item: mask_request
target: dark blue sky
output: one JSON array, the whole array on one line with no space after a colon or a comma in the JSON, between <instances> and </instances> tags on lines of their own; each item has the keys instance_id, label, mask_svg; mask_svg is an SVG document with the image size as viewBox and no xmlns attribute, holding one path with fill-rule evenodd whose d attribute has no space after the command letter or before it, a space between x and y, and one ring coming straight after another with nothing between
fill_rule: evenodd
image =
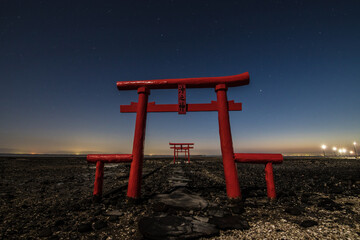
<instances>
[{"instance_id":1,"label":"dark blue sky","mask_svg":"<svg viewBox=\"0 0 360 240\"><path fill-rule=\"evenodd\" d=\"M116 88L116 81L174 78L223 76L249 72L251 78L250 85L228 89L228 99L243 103L243 112L231 112L231 125L235 152L320 152L320 145L351 147L352 141L360 141L360 96L360 1L119 1L8 1L0 1L0 153L84 153L88 152L121 153L131 153L135 114L119 114L119 105L137 101L137 91L119 92ZM195 154L220 154L217 116L216 112L205 113L197 112L183 116L176 113L149 113L147 123L146 154L172 154L167 145L169 141L195 141ZM216 99L213 89L187 89L187 103L206 103ZM157 90L151 92L150 100L159 103L177 103L177 90Z\"/></svg>"}]
</instances>

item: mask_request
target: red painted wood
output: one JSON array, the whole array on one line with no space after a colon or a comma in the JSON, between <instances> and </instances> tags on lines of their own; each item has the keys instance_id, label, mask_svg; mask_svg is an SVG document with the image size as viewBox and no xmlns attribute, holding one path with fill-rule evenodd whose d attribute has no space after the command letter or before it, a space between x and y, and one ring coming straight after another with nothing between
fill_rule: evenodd
<instances>
[{"instance_id":1,"label":"red painted wood","mask_svg":"<svg viewBox=\"0 0 360 240\"><path fill-rule=\"evenodd\" d=\"M186 114L187 109L186 98L186 86L185 84L182 84L178 85L178 114Z\"/></svg>"},{"instance_id":2,"label":"red painted wood","mask_svg":"<svg viewBox=\"0 0 360 240\"><path fill-rule=\"evenodd\" d=\"M218 106L216 101L211 101L211 103L205 104L188 104L188 110L189 112L198 111L216 111L218 110ZM229 111L241 111L242 109L242 103L235 103L234 100L230 100L232 101L228 101L228 107Z\"/></svg>"},{"instance_id":3,"label":"red painted wood","mask_svg":"<svg viewBox=\"0 0 360 240\"><path fill-rule=\"evenodd\" d=\"M185 160L187 157L189 163L190 161L190 149L191 149L195 148L193 147L194 143L169 143L170 147L170 149L174 149L174 162L175 164L177 157L178 159L178 153L180 152L184 152L185 154Z\"/></svg>"},{"instance_id":4,"label":"red painted wood","mask_svg":"<svg viewBox=\"0 0 360 240\"><path fill-rule=\"evenodd\" d=\"M132 154L133 156L133 160L131 164L128 187L127 197L132 198L139 198L141 191L142 169L144 154L144 147L146 124L147 111L148 99L148 95L150 94L149 89L145 88L146 87L142 87L138 89L139 98L138 99L137 114L136 118L134 138L133 145L133 150Z\"/></svg>"},{"instance_id":5,"label":"red painted wood","mask_svg":"<svg viewBox=\"0 0 360 240\"><path fill-rule=\"evenodd\" d=\"M155 104L155 102L150 102L148 105L147 111L150 112L178 112L178 104ZM211 103L199 104L187 104L186 110L187 112L208 111L217 111L218 109L217 105L218 106L216 101L211 101ZM125 113L131 113L136 112L137 108L137 103L133 102L132 101L130 105L121 105L120 108L120 112ZM228 101L228 105L229 111L241 111L242 109L242 103L236 103L232 100Z\"/></svg>"},{"instance_id":6,"label":"red painted wood","mask_svg":"<svg viewBox=\"0 0 360 240\"><path fill-rule=\"evenodd\" d=\"M245 85L249 84L249 74L250 73L246 72L241 74L231 76L217 77L212 77L190 78L171 79L151 80L129 81L121 81L117 82L117 86L118 90L136 90L140 87L146 87L150 89L174 89L178 88L178 85L185 84L189 88L213 88L219 84L225 84L229 87L233 87Z\"/></svg>"},{"instance_id":7,"label":"red painted wood","mask_svg":"<svg viewBox=\"0 0 360 240\"><path fill-rule=\"evenodd\" d=\"M276 193L274 181L273 171L272 162L267 162L265 166L265 177L267 188L267 194L269 199L275 199L276 197Z\"/></svg>"},{"instance_id":8,"label":"red painted wood","mask_svg":"<svg viewBox=\"0 0 360 240\"><path fill-rule=\"evenodd\" d=\"M175 154L176 151L174 147L174 157L173 162L175 165L176 154L175 156L176 152Z\"/></svg>"},{"instance_id":9,"label":"red painted wood","mask_svg":"<svg viewBox=\"0 0 360 240\"><path fill-rule=\"evenodd\" d=\"M272 154L252 153L236 153L234 154L235 160L236 162L243 163L252 163L265 164L269 162L271 162L275 164L279 164L283 162L283 158L282 154Z\"/></svg>"},{"instance_id":10,"label":"red painted wood","mask_svg":"<svg viewBox=\"0 0 360 240\"><path fill-rule=\"evenodd\" d=\"M194 145L194 143L173 143L169 142L169 145Z\"/></svg>"},{"instance_id":11,"label":"red painted wood","mask_svg":"<svg viewBox=\"0 0 360 240\"><path fill-rule=\"evenodd\" d=\"M193 148L175 148L171 147L170 149L175 149L177 151L184 152L186 150L187 151L189 149L195 149Z\"/></svg>"},{"instance_id":12,"label":"red painted wood","mask_svg":"<svg viewBox=\"0 0 360 240\"><path fill-rule=\"evenodd\" d=\"M192 148L179 148L181 147L177 148L172 148L172 147L169 149L176 149L176 151L183 152L187 151L187 149L194 149Z\"/></svg>"},{"instance_id":13,"label":"red painted wood","mask_svg":"<svg viewBox=\"0 0 360 240\"><path fill-rule=\"evenodd\" d=\"M248 153L236 153L234 154L235 160L236 162L243 163L265 164L265 177L267 188L267 194L269 199L275 199L276 197L275 182L274 184L273 169L272 164L279 164L283 162L283 156L280 154L270 154Z\"/></svg>"},{"instance_id":14,"label":"red painted wood","mask_svg":"<svg viewBox=\"0 0 360 240\"><path fill-rule=\"evenodd\" d=\"M132 156L131 154L108 155L88 155L88 162L96 162L97 166L96 173L96 179L94 185L94 194L101 195L102 190L103 172L104 162L124 162L131 161L131 165L127 197L138 198L140 195L142 168L144 153L144 143L147 112L177 112L184 115L187 111L218 111L219 131L226 185L227 194L229 198L241 198L240 186L238 180L237 171L235 162L244 163L261 163L266 164L265 171L265 176L267 184L269 198L274 198L276 197L272 165L274 163L281 163L283 159L281 154L234 154L233 149L229 117L229 111L238 111L242 110L242 104L227 100L226 92L228 87L235 87L249 84L249 75L247 72L239 75L220 77L190 78L136 81L117 82L118 90L134 90L138 89L139 97L138 103L133 102L129 105L120 105L120 112L137 112ZM186 88L215 88L217 96L217 101L205 104L186 104ZM179 91L178 96L178 104L155 104L155 102L148 103L149 89L176 89L177 87ZM190 149L193 149L193 143L170 143L171 149L174 149L174 164L180 152L184 152L190 163Z\"/></svg>"},{"instance_id":15,"label":"red painted wood","mask_svg":"<svg viewBox=\"0 0 360 240\"><path fill-rule=\"evenodd\" d=\"M227 88L225 84L220 84L216 86L216 90L218 107L218 114L219 130L221 149L222 154L227 194L229 198L241 198L240 184L239 184L236 165L234 161L234 156L232 139L230 126L227 96L226 92Z\"/></svg>"},{"instance_id":16,"label":"red painted wood","mask_svg":"<svg viewBox=\"0 0 360 240\"><path fill-rule=\"evenodd\" d=\"M132 160L132 155L130 154L91 154L87 155L87 161L91 163L95 163L99 161L103 162L104 163L116 163L127 162L131 162Z\"/></svg>"},{"instance_id":17,"label":"red painted wood","mask_svg":"<svg viewBox=\"0 0 360 240\"><path fill-rule=\"evenodd\" d=\"M101 197L102 193L103 182L104 172L104 163L100 161L97 161L96 164L96 171L95 176L94 187L93 196L100 197Z\"/></svg>"},{"instance_id":18,"label":"red painted wood","mask_svg":"<svg viewBox=\"0 0 360 240\"><path fill-rule=\"evenodd\" d=\"M170 148L193 148L193 145L185 144L169 144L170 146Z\"/></svg>"},{"instance_id":19,"label":"red painted wood","mask_svg":"<svg viewBox=\"0 0 360 240\"><path fill-rule=\"evenodd\" d=\"M188 163L190 163L190 148L186 151L188 151Z\"/></svg>"}]
</instances>

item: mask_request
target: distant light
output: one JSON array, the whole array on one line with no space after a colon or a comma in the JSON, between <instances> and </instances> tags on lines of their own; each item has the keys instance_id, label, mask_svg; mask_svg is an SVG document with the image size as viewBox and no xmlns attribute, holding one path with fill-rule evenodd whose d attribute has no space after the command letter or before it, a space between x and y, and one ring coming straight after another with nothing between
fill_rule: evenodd
<instances>
[{"instance_id":1,"label":"distant light","mask_svg":"<svg viewBox=\"0 0 360 240\"><path fill-rule=\"evenodd\" d=\"M326 145L322 145L321 148L325 150L327 147Z\"/></svg>"},{"instance_id":2,"label":"distant light","mask_svg":"<svg viewBox=\"0 0 360 240\"><path fill-rule=\"evenodd\" d=\"M348 151L345 149L343 149L343 152L346 153Z\"/></svg>"},{"instance_id":3,"label":"distant light","mask_svg":"<svg viewBox=\"0 0 360 240\"><path fill-rule=\"evenodd\" d=\"M341 149L339 149L338 152L341 153L344 151Z\"/></svg>"},{"instance_id":4,"label":"distant light","mask_svg":"<svg viewBox=\"0 0 360 240\"><path fill-rule=\"evenodd\" d=\"M355 152L351 151L348 153L352 154Z\"/></svg>"},{"instance_id":5,"label":"distant light","mask_svg":"<svg viewBox=\"0 0 360 240\"><path fill-rule=\"evenodd\" d=\"M354 141L353 144L354 145L358 144Z\"/></svg>"},{"instance_id":6,"label":"distant light","mask_svg":"<svg viewBox=\"0 0 360 240\"><path fill-rule=\"evenodd\" d=\"M335 151L338 149L335 147L332 148L334 152Z\"/></svg>"}]
</instances>

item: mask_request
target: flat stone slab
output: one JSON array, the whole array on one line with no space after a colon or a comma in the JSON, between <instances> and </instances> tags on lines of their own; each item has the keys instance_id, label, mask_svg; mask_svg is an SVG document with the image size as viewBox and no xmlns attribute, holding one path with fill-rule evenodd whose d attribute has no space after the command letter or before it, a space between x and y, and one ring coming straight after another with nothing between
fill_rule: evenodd
<instances>
[{"instance_id":1,"label":"flat stone slab","mask_svg":"<svg viewBox=\"0 0 360 240\"><path fill-rule=\"evenodd\" d=\"M219 234L219 230L215 226L215 225L200 221L197 220L190 217L170 216L158 216L156 217L145 217L140 220L138 224L141 234L147 239L155 240L166 239L172 240L177 239L190 239L204 237L213 236Z\"/></svg>"},{"instance_id":2,"label":"flat stone slab","mask_svg":"<svg viewBox=\"0 0 360 240\"><path fill-rule=\"evenodd\" d=\"M180 181L185 182L189 182L192 181L184 177L180 176L173 176L167 179L170 181Z\"/></svg>"},{"instance_id":3,"label":"flat stone slab","mask_svg":"<svg viewBox=\"0 0 360 240\"><path fill-rule=\"evenodd\" d=\"M246 230L250 228L250 227L247 221L239 216L233 216L229 215L229 216L220 217L216 217L210 218L209 223L216 225L218 229L224 230L235 229L242 230Z\"/></svg>"},{"instance_id":4,"label":"flat stone slab","mask_svg":"<svg viewBox=\"0 0 360 240\"><path fill-rule=\"evenodd\" d=\"M187 210L194 210L203 209L207 207L208 206L208 202L204 199L198 195L195 194L184 188L181 188L176 190L169 194L159 194L155 196L155 199L164 204L172 207L179 208Z\"/></svg>"},{"instance_id":5,"label":"flat stone slab","mask_svg":"<svg viewBox=\"0 0 360 240\"><path fill-rule=\"evenodd\" d=\"M111 216L123 216L124 214L124 212L122 211L117 210L113 210L111 211L105 212L104 215Z\"/></svg>"},{"instance_id":6,"label":"flat stone slab","mask_svg":"<svg viewBox=\"0 0 360 240\"><path fill-rule=\"evenodd\" d=\"M209 216L216 217L225 217L223 216L230 213L227 211L225 211L219 208L217 208L211 207L207 208L207 212Z\"/></svg>"},{"instance_id":7,"label":"flat stone slab","mask_svg":"<svg viewBox=\"0 0 360 240\"><path fill-rule=\"evenodd\" d=\"M301 226L305 228L306 228L318 225L318 222L313 220L305 220L301 222L300 225Z\"/></svg>"},{"instance_id":8,"label":"flat stone slab","mask_svg":"<svg viewBox=\"0 0 360 240\"><path fill-rule=\"evenodd\" d=\"M170 185L175 188L176 187L185 187L189 184L185 182L182 182L178 181L180 182L172 181L174 182L170 182Z\"/></svg>"},{"instance_id":9,"label":"flat stone slab","mask_svg":"<svg viewBox=\"0 0 360 240\"><path fill-rule=\"evenodd\" d=\"M174 174L183 174L184 173L183 169L178 167L179 168L174 168L173 171Z\"/></svg>"},{"instance_id":10,"label":"flat stone slab","mask_svg":"<svg viewBox=\"0 0 360 240\"><path fill-rule=\"evenodd\" d=\"M178 188L179 187L185 187L189 184L187 183L192 181L191 180L185 177L184 178L184 173L182 169L183 168L177 168L173 170L173 175L168 178L168 181L172 187Z\"/></svg>"},{"instance_id":11,"label":"flat stone slab","mask_svg":"<svg viewBox=\"0 0 360 240\"><path fill-rule=\"evenodd\" d=\"M181 176L174 176L170 178L169 177L168 181L172 187L186 187L191 180L188 179Z\"/></svg>"}]
</instances>

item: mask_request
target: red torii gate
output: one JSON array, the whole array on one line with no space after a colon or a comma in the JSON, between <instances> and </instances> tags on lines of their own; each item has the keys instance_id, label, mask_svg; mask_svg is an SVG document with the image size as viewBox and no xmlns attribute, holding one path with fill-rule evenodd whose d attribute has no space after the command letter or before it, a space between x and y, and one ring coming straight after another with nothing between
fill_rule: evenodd
<instances>
[{"instance_id":1,"label":"red torii gate","mask_svg":"<svg viewBox=\"0 0 360 240\"><path fill-rule=\"evenodd\" d=\"M184 152L185 154L185 158L189 159L188 160L188 163L190 163L190 149L191 149L195 148L193 147L194 143L169 143L170 147L170 149L174 149L174 164L178 157L178 153L180 152Z\"/></svg>"},{"instance_id":2,"label":"red torii gate","mask_svg":"<svg viewBox=\"0 0 360 240\"><path fill-rule=\"evenodd\" d=\"M110 163L131 162L129 179L127 197L132 198L140 198L142 171L142 167L144 155L144 148L145 132L147 112L177 112L180 114L185 114L189 111L218 111L218 116L220 141L226 185L227 196L230 198L241 198L241 192L237 173L236 162L261 163L266 164L265 171L265 177L267 184L268 197L272 199L276 197L273 175L272 163L281 163L283 159L281 154L234 154L229 117L229 111L240 111L242 107L241 103L237 103L227 100L227 91L228 87L235 87L249 84L249 73L222 77L185 78L179 79L147 80L139 81L129 81L117 82L117 86L118 90L137 90L139 96L137 104L133 102L129 105L120 105L120 112L137 112L132 154L92 154L87 156L87 161L96 163L96 170L93 196L101 196L103 180L104 163ZM199 104L186 104L186 88L214 88L217 96L217 101L211 101L211 103ZM150 89L175 89L178 88L178 104L155 104L155 102L148 103L148 97L150 94Z\"/></svg>"}]
</instances>

